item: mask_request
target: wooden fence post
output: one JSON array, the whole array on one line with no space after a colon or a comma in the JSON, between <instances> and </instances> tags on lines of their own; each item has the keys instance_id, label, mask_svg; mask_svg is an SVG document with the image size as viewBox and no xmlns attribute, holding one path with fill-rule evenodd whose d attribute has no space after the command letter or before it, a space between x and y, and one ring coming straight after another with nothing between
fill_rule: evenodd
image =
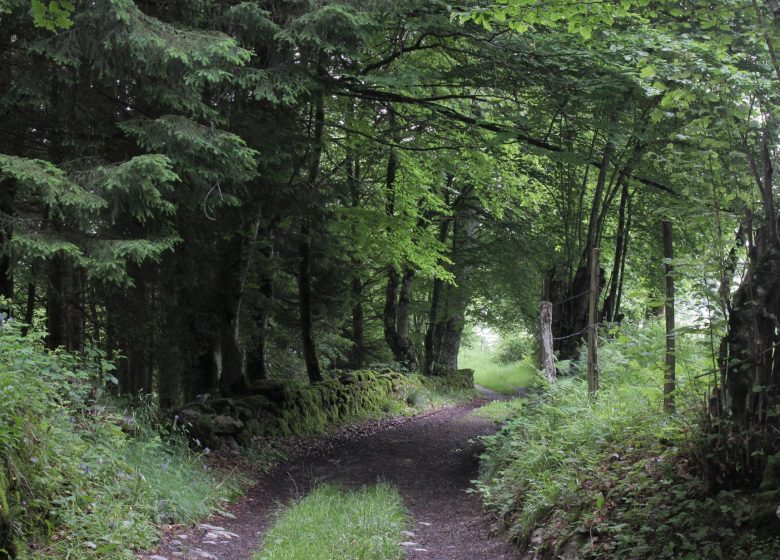
<instances>
[{"instance_id":1,"label":"wooden fence post","mask_svg":"<svg viewBox=\"0 0 780 560\"><path fill-rule=\"evenodd\" d=\"M600 271L600 248L593 248L591 259L588 320L588 370L587 375L588 393L592 398L597 393L599 386L598 340L598 306Z\"/></svg>"},{"instance_id":2,"label":"wooden fence post","mask_svg":"<svg viewBox=\"0 0 780 560\"><path fill-rule=\"evenodd\" d=\"M663 243L663 252L664 262L663 267L665 278L665 294L664 305L666 340L666 351L664 377L664 411L671 413L675 413L675 397L674 393L676 385L676 358L675 309L675 288L674 284L672 258L673 260L673 247L672 222L665 219L662 223Z\"/></svg>"},{"instance_id":3,"label":"wooden fence post","mask_svg":"<svg viewBox=\"0 0 780 560\"><path fill-rule=\"evenodd\" d=\"M542 301L540 309L540 366L544 371L549 382L553 382L556 377L553 350L552 323L552 318L553 304L548 301Z\"/></svg>"}]
</instances>

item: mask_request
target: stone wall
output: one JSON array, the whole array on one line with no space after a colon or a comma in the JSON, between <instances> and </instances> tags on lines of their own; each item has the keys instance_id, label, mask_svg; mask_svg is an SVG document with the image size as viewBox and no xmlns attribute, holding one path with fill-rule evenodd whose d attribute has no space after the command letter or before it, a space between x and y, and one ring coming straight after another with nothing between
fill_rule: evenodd
<instances>
[{"instance_id":1,"label":"stone wall","mask_svg":"<svg viewBox=\"0 0 780 560\"><path fill-rule=\"evenodd\" d=\"M264 381L252 384L249 396L231 398L206 396L181 408L174 416L174 425L184 428L195 442L204 448L215 449L226 445L232 447L250 447L255 438L321 433L328 425L392 413L408 405L416 404L411 396L440 387L455 389L473 389L473 370L443 371L429 378L414 374L408 375L385 369L380 371L365 370L333 373L325 381L316 384Z\"/></svg>"}]
</instances>

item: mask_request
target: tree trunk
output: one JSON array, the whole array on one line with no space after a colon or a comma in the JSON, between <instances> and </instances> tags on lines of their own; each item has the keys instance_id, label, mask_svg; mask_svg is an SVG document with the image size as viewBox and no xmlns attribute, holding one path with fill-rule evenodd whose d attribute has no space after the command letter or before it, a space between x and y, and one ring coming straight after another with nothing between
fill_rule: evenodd
<instances>
[{"instance_id":1,"label":"tree trunk","mask_svg":"<svg viewBox=\"0 0 780 560\"><path fill-rule=\"evenodd\" d=\"M434 278L432 289L428 325L424 341L424 355L423 374L431 376L435 371L437 366L436 361L440 351L443 326L440 318L444 312L444 304L445 286L443 281L439 278ZM440 217L437 239L443 246L448 242L450 219L444 215ZM444 194L445 203L449 206L449 192L455 179L452 175L448 175L446 188Z\"/></svg>"},{"instance_id":2,"label":"tree trunk","mask_svg":"<svg viewBox=\"0 0 780 560\"><path fill-rule=\"evenodd\" d=\"M306 188L308 198L304 202L306 208L302 219L301 234L301 240L299 244L299 261L298 280L302 349L308 377L312 384L323 380L321 365L318 357L314 335L313 314L313 297L311 268L312 262L311 211L309 206L312 196L316 193L319 173L323 141L324 125L324 92L319 90L314 101L312 120L311 150ZM319 68L319 74L323 73L325 69Z\"/></svg>"},{"instance_id":3,"label":"tree trunk","mask_svg":"<svg viewBox=\"0 0 780 560\"><path fill-rule=\"evenodd\" d=\"M409 308L415 272L410 266L405 265L401 276L391 264L388 268L385 304L383 314L384 338L396 361L408 370L413 371L417 369L417 357L408 336ZM388 159L386 174L386 213L389 218L394 217L395 207L395 180L397 169L397 159L395 153L391 150ZM394 121L391 111L391 126Z\"/></svg>"},{"instance_id":4,"label":"tree trunk","mask_svg":"<svg viewBox=\"0 0 780 560\"><path fill-rule=\"evenodd\" d=\"M542 300L540 308L540 333L539 337L540 347L540 365L550 383L555 381L556 375L553 350L552 329L552 322L553 306L551 302Z\"/></svg>"},{"instance_id":5,"label":"tree trunk","mask_svg":"<svg viewBox=\"0 0 780 560\"><path fill-rule=\"evenodd\" d=\"M254 349L248 358L247 367L247 375L250 382L269 378L270 373L269 352L268 341L271 309L274 296L274 282L272 274L272 261L274 254L273 239L271 238L268 246L263 252L264 259L259 281L259 291L262 298L258 311L255 315L255 327L257 331L257 338Z\"/></svg>"},{"instance_id":6,"label":"tree trunk","mask_svg":"<svg viewBox=\"0 0 780 560\"><path fill-rule=\"evenodd\" d=\"M2 191L0 195L0 312L7 318L12 316L12 305L14 293L14 285L10 245L12 237L12 217L14 212L15 186L14 181L1 181Z\"/></svg>"},{"instance_id":7,"label":"tree trunk","mask_svg":"<svg viewBox=\"0 0 780 560\"><path fill-rule=\"evenodd\" d=\"M320 363L318 357L314 337L312 299L311 256L311 240L310 240L308 229L302 233L308 239L300 244L299 249L300 261L298 275L300 316L303 354L308 376L311 383L315 383L323 380Z\"/></svg>"},{"instance_id":8,"label":"tree trunk","mask_svg":"<svg viewBox=\"0 0 780 560\"><path fill-rule=\"evenodd\" d=\"M351 328L350 332L352 345L349 355L349 366L354 369L360 369L364 367L366 358L364 318L364 305L363 282L360 275L361 263L359 259L353 255L351 260L353 269L351 284L352 307L351 312ZM350 156L347 166L349 173L348 181L350 189L351 207L356 210L361 204L361 192L359 180L360 172L359 160ZM358 237L357 227L353 224L351 233L354 240Z\"/></svg>"},{"instance_id":9,"label":"tree trunk","mask_svg":"<svg viewBox=\"0 0 780 560\"><path fill-rule=\"evenodd\" d=\"M116 375L119 381L119 393L133 397L152 394L153 348L153 334L157 326L154 320L150 295L150 265L142 265L128 271L133 281L133 287L125 289L117 287L109 288L106 304L106 313L109 318L107 332L111 349L119 352L123 358L118 361ZM127 313L130 308L133 313ZM169 338L168 344L173 344Z\"/></svg>"},{"instance_id":10,"label":"tree trunk","mask_svg":"<svg viewBox=\"0 0 780 560\"><path fill-rule=\"evenodd\" d=\"M436 359L440 351L441 341L442 323L439 316L443 313L443 299L445 288L444 283L440 278L435 278L433 282L429 315L429 320L424 342L424 358L423 373L426 375L432 375L437 367Z\"/></svg>"},{"instance_id":11,"label":"tree trunk","mask_svg":"<svg viewBox=\"0 0 780 560\"><path fill-rule=\"evenodd\" d=\"M240 320L243 297L251 256L251 251L259 232L259 217L249 226L248 230L236 233L222 252L223 258L220 269L221 273L220 288L223 314L219 327L220 344L222 360L222 369L219 388L222 394L246 394L248 387L245 353L240 337Z\"/></svg>"},{"instance_id":12,"label":"tree trunk","mask_svg":"<svg viewBox=\"0 0 780 560\"><path fill-rule=\"evenodd\" d=\"M600 371L598 355L598 303L600 287L600 250L594 247L590 261L590 270L588 300L588 367L587 378L588 392L589 396L594 397L599 389L600 375Z\"/></svg>"},{"instance_id":13,"label":"tree trunk","mask_svg":"<svg viewBox=\"0 0 780 560\"><path fill-rule=\"evenodd\" d=\"M719 484L727 486L746 482L755 483L760 481L766 458L779 450L776 435L780 422L773 412L780 403L780 371L778 357L776 330L780 324L780 243L776 230L771 229L772 224L776 224L776 218L765 211L761 239L754 251L749 270L733 297L721 362L722 379L719 407L731 421L729 430L721 434L726 443L726 451L732 454L724 461L721 456L717 468L730 468L731 472L719 473ZM773 169L766 139L762 150L763 164L762 191L771 193L773 189ZM725 430L721 421L716 429Z\"/></svg>"},{"instance_id":14,"label":"tree trunk","mask_svg":"<svg viewBox=\"0 0 780 560\"><path fill-rule=\"evenodd\" d=\"M665 294L664 305L666 340L664 387L664 410L672 414L675 410L675 389L676 383L675 368L676 364L675 341L675 295L672 260L673 256L673 248L672 225L670 221L666 220L662 222L663 238L663 247L665 282Z\"/></svg>"},{"instance_id":15,"label":"tree trunk","mask_svg":"<svg viewBox=\"0 0 780 560\"><path fill-rule=\"evenodd\" d=\"M48 331L47 346L52 349L62 346L69 351L82 353L84 349L84 317L82 272L75 267L65 256L57 255L50 260L48 267L48 290L47 301Z\"/></svg>"},{"instance_id":16,"label":"tree trunk","mask_svg":"<svg viewBox=\"0 0 780 560\"><path fill-rule=\"evenodd\" d=\"M629 195L628 180L623 182L621 197L619 205L618 227L616 235L615 252L612 271L609 284L608 294L604 302L602 314L604 322L610 323L616 320L617 314L617 296L626 255L625 247L628 234L626 217Z\"/></svg>"},{"instance_id":17,"label":"tree trunk","mask_svg":"<svg viewBox=\"0 0 780 560\"><path fill-rule=\"evenodd\" d=\"M447 286L445 313L442 318L441 341L435 361L436 365L435 370L444 371L457 369L458 357L465 320L465 316L471 295L470 282L473 269L473 253L476 243L476 233L479 225L477 217L477 200L473 196L472 189L468 188L461 196L460 200L456 203L453 229L452 268L455 284Z\"/></svg>"},{"instance_id":18,"label":"tree trunk","mask_svg":"<svg viewBox=\"0 0 780 560\"><path fill-rule=\"evenodd\" d=\"M626 229L625 227L624 242L622 248L622 256L620 265L619 278L617 289L617 294L614 303L614 310L613 317L616 322L621 322L623 318L621 311L621 306L625 275L625 269L631 235L632 211L632 199L629 197L627 212Z\"/></svg>"},{"instance_id":19,"label":"tree trunk","mask_svg":"<svg viewBox=\"0 0 780 560\"><path fill-rule=\"evenodd\" d=\"M409 310L415 271L406 265L401 276L392 268L388 270L388 279L385 304L383 316L384 332L385 341L393 354L395 360L408 370L413 371L417 369L417 360L413 346L408 336Z\"/></svg>"},{"instance_id":20,"label":"tree trunk","mask_svg":"<svg viewBox=\"0 0 780 560\"><path fill-rule=\"evenodd\" d=\"M351 330L352 346L350 353L349 366L354 369L360 369L364 367L365 363L365 344L364 321L363 294L363 285L361 280L357 274L352 278L351 285L353 303L351 312L352 326Z\"/></svg>"},{"instance_id":21,"label":"tree trunk","mask_svg":"<svg viewBox=\"0 0 780 560\"><path fill-rule=\"evenodd\" d=\"M35 308L36 292L36 286L34 282L29 282L27 288L27 293L25 313L21 332L22 336L26 336L33 325Z\"/></svg>"},{"instance_id":22,"label":"tree trunk","mask_svg":"<svg viewBox=\"0 0 780 560\"><path fill-rule=\"evenodd\" d=\"M551 279L550 285L552 304L558 304L558 312L553 315L553 331L555 338L555 350L562 360L579 358L580 352L580 344L587 332L591 263L593 249L599 245L600 230L599 219L609 166L614 150L614 143L608 139L605 145L590 212L586 241L580 258L580 262L570 282ZM602 284L600 280L599 292Z\"/></svg>"}]
</instances>

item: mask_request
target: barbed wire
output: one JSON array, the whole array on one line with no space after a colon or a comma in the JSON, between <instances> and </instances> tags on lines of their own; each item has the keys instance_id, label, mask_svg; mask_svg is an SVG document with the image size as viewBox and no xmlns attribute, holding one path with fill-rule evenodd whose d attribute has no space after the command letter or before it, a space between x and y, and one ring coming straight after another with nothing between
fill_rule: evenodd
<instances>
[{"instance_id":1,"label":"barbed wire","mask_svg":"<svg viewBox=\"0 0 780 560\"><path fill-rule=\"evenodd\" d=\"M555 341L564 340L578 336L579 336L585 333L590 329L596 327L604 326L604 323L597 323L595 324L586 326L585 328L579 331L565 336L559 337L553 337L552 340Z\"/></svg>"},{"instance_id":2,"label":"barbed wire","mask_svg":"<svg viewBox=\"0 0 780 560\"><path fill-rule=\"evenodd\" d=\"M578 298L582 296L590 293L590 288L579 293L557 302L550 302L554 306L560 305L566 303L570 301Z\"/></svg>"}]
</instances>

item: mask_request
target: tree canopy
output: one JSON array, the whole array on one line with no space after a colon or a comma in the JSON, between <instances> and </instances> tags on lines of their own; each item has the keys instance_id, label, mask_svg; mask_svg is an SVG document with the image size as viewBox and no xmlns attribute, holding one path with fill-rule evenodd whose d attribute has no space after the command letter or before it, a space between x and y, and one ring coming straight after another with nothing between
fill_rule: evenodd
<instances>
[{"instance_id":1,"label":"tree canopy","mask_svg":"<svg viewBox=\"0 0 780 560\"><path fill-rule=\"evenodd\" d=\"M0 289L4 312L47 334L47 345L82 352L93 346L120 355L116 393L127 396L153 395L167 408L206 393L241 394L268 377L320 382L327 371L389 362L428 375L454 370L467 324L479 323L499 331L536 331L540 297L560 305L552 319L559 360L578 358L587 322L588 272L594 248L601 248L603 267L598 305L604 324L656 315L663 303L659 221L671 220L678 234L675 263L682 298L695 326L715 339L712 412L733 422L719 433L724 446L738 433L755 454L724 466L723 479L760 478L766 453L779 448L780 360L776 360L779 253L773 171L778 155L778 4L772 0L625 0L605 2L514 0L451 3L438 0L151 1L118 0L89 2L6 0L0 3Z\"/></svg>"}]
</instances>

